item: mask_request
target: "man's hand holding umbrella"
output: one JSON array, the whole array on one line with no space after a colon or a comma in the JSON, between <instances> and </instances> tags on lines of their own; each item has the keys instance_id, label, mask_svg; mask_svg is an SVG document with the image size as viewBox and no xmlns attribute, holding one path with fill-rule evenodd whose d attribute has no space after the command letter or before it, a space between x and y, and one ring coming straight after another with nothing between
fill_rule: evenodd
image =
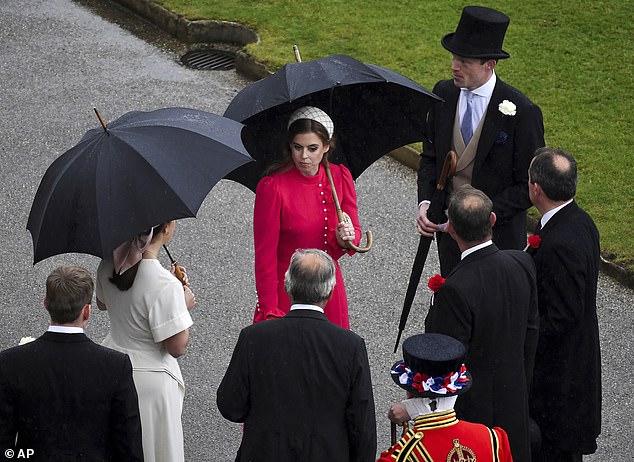
<instances>
[{"instance_id":1,"label":"man's hand holding umbrella","mask_svg":"<svg viewBox=\"0 0 634 462\"><path fill-rule=\"evenodd\" d=\"M416 222L418 233L425 237L433 239L435 233L441 231L441 226L431 221L428 216L428 210L430 206L430 202L423 202L419 207L419 215L417 218Z\"/></svg>"},{"instance_id":2,"label":"man's hand holding umbrella","mask_svg":"<svg viewBox=\"0 0 634 462\"><path fill-rule=\"evenodd\" d=\"M444 210L444 205L446 197L446 190L445 192L446 181L455 175L457 160L457 154L454 150L448 152L445 158L439 181L431 201L424 201L419 207L419 215L416 221L418 231L423 237L433 238L435 232L444 232L447 219Z\"/></svg>"}]
</instances>

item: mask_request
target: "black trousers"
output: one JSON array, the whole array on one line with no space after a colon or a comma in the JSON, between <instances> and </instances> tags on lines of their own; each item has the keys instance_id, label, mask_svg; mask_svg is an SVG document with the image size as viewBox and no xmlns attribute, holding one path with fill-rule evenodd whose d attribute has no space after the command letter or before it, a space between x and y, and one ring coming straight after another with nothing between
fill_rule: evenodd
<instances>
[{"instance_id":1,"label":"black trousers","mask_svg":"<svg viewBox=\"0 0 634 462\"><path fill-rule=\"evenodd\" d=\"M568 452L563 450L553 445L549 440L542 438L541 448L537 452L533 452L532 457L532 462L582 462L582 453Z\"/></svg>"}]
</instances>

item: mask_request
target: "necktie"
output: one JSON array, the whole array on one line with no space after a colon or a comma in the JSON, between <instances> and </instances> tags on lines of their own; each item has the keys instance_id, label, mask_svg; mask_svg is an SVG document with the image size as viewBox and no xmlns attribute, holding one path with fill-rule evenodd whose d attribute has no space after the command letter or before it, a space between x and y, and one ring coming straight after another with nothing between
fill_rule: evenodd
<instances>
[{"instance_id":1,"label":"necktie","mask_svg":"<svg viewBox=\"0 0 634 462\"><path fill-rule=\"evenodd\" d=\"M461 124L461 131L465 145L468 145L471 138L473 134L472 120L472 94L470 91L466 91L466 108Z\"/></svg>"}]
</instances>

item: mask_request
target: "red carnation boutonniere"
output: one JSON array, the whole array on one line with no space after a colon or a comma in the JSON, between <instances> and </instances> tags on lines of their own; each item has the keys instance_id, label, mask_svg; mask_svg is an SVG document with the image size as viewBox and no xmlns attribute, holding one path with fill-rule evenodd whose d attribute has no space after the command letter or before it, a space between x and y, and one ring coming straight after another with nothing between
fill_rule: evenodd
<instances>
[{"instance_id":1,"label":"red carnation boutonniere","mask_svg":"<svg viewBox=\"0 0 634 462\"><path fill-rule=\"evenodd\" d=\"M528 237L528 246L534 249L536 249L540 247L541 243L541 237L538 235L532 235Z\"/></svg>"},{"instance_id":2,"label":"red carnation boutonniere","mask_svg":"<svg viewBox=\"0 0 634 462\"><path fill-rule=\"evenodd\" d=\"M446 279L441 276L440 274L436 274L429 279L428 284L428 288L432 290L435 294L441 287L445 283Z\"/></svg>"}]
</instances>

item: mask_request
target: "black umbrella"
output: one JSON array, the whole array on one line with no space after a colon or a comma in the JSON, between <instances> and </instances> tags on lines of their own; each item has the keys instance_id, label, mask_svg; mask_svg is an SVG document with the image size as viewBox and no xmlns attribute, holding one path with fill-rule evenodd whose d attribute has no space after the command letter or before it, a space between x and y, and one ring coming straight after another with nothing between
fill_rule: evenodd
<instances>
[{"instance_id":1,"label":"black umbrella","mask_svg":"<svg viewBox=\"0 0 634 462\"><path fill-rule=\"evenodd\" d=\"M355 179L369 166L380 157L401 146L423 140L427 113L434 101L440 98L410 79L392 70L376 65L363 63L349 56L338 54L311 61L290 63L271 76L256 82L246 87L236 95L225 112L226 117L245 123L249 136L244 143L256 162L237 169L226 177L249 187L254 191L265 167L279 159L284 144L288 118L296 108L307 105L318 107L328 113L334 122L337 148L329 157L332 162L346 165Z\"/></svg>"},{"instance_id":2,"label":"black umbrella","mask_svg":"<svg viewBox=\"0 0 634 462\"><path fill-rule=\"evenodd\" d=\"M401 336L406 324L414 297L420 280L433 237L421 236L409 280L403 307L399 323L399 329L394 349L394 353L396 353ZM444 223L448 220L444 211L444 207L446 198L446 192L445 188L447 180L454 176L456 168L457 158L456 152L452 150L448 152L445 158L441 174L427 211L427 216L429 220L437 224Z\"/></svg>"},{"instance_id":3,"label":"black umbrella","mask_svg":"<svg viewBox=\"0 0 634 462\"><path fill-rule=\"evenodd\" d=\"M41 181L33 202L27 225L33 239L35 263L53 255L72 252L85 253L103 257L124 241L154 225L174 219L195 216L205 197L216 183L232 170L253 160L246 151L241 138L242 124L215 114L187 108L167 108L149 112L129 112L107 126L100 117L103 128L89 130L77 145L60 156L50 165Z\"/></svg>"}]
</instances>

